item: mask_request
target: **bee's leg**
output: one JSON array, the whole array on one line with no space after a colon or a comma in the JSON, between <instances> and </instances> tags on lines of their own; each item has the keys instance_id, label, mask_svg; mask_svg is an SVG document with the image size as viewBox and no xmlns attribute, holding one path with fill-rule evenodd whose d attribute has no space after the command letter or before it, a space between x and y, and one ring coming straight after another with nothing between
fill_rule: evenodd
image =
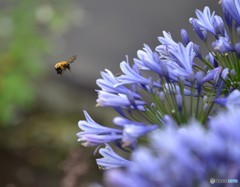
<instances>
[{"instance_id":1,"label":"bee's leg","mask_svg":"<svg viewBox=\"0 0 240 187\"><path fill-rule=\"evenodd\" d=\"M71 73L75 79L76 79L72 71L71 70L69 63L66 67Z\"/></svg>"},{"instance_id":2,"label":"bee's leg","mask_svg":"<svg viewBox=\"0 0 240 187\"><path fill-rule=\"evenodd\" d=\"M70 65L68 63L65 67L70 71L71 71Z\"/></svg>"},{"instance_id":3,"label":"bee's leg","mask_svg":"<svg viewBox=\"0 0 240 187\"><path fill-rule=\"evenodd\" d=\"M60 68L55 68L55 69L57 73L58 74L62 75L62 69Z\"/></svg>"},{"instance_id":4,"label":"bee's leg","mask_svg":"<svg viewBox=\"0 0 240 187\"><path fill-rule=\"evenodd\" d=\"M61 68L60 71L58 72L62 77L62 72L63 72Z\"/></svg>"},{"instance_id":5,"label":"bee's leg","mask_svg":"<svg viewBox=\"0 0 240 187\"><path fill-rule=\"evenodd\" d=\"M71 72L71 68L69 64L68 63L65 67Z\"/></svg>"}]
</instances>

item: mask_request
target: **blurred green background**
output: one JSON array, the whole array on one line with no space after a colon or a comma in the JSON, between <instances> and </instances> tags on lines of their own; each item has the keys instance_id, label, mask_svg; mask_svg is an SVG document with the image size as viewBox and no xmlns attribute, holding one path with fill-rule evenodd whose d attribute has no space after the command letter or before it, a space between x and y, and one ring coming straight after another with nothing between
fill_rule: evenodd
<instances>
[{"instance_id":1,"label":"blurred green background","mask_svg":"<svg viewBox=\"0 0 240 187\"><path fill-rule=\"evenodd\" d=\"M21 1L11 1L1 2L0 27L1 48L0 55L0 129L0 186L10 187L47 186L51 187L58 186L85 186L99 180L100 173L95 165L91 150L81 148L77 141L76 133L78 132L77 121L83 118L82 113L82 99L87 104L94 106L94 100L90 99L95 93L89 88L77 84L77 80L72 77L58 76L54 71L54 64L58 61L65 60L70 54L64 58L64 35L68 32L70 28L79 28L81 23L79 17L83 16L81 9L76 3L63 1L36 1L25 0ZM89 170L96 171L89 176ZM86 98L90 91L90 97ZM84 162L88 159L88 163Z\"/></svg>"},{"instance_id":2,"label":"blurred green background","mask_svg":"<svg viewBox=\"0 0 240 187\"><path fill-rule=\"evenodd\" d=\"M162 35L162 30L170 31L175 39L180 39L179 32L181 28L185 28L189 31L193 30L188 22L189 17L193 17L195 8L203 9L204 4L220 11L216 1L201 1L195 2L190 0L178 1L154 1L140 2L136 0L130 1L117 1L105 0L101 1L75 0L64 1L64 0L41 1L21 0L0 0L0 7L0 131L0 187L80 187L85 186L96 187L101 185L101 173L95 164L93 152L94 148L83 148L77 141L76 134L79 130L77 126L78 121L84 119L82 110L87 110L96 121L103 124L110 124L115 113L109 109L99 109L95 107L96 93L95 80L100 77L100 72L106 68L118 74L119 70L119 64L128 54L130 58L136 57L137 50L142 48L142 43L147 43L153 48L158 44L157 37ZM79 57L72 65L72 74L68 70L61 76L57 75L54 69L55 63L66 59L74 54ZM191 34L192 39L196 36Z\"/></svg>"}]
</instances>

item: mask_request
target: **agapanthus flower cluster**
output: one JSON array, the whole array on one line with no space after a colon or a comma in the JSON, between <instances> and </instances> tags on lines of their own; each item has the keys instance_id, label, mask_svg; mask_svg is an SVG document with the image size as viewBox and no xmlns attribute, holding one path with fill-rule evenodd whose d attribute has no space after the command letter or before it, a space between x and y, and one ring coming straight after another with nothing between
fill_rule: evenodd
<instances>
[{"instance_id":1,"label":"agapanthus flower cluster","mask_svg":"<svg viewBox=\"0 0 240 187\"><path fill-rule=\"evenodd\" d=\"M240 0L222 0L221 2L224 18L217 15L206 6L203 11L196 9L196 18L189 18L194 30L208 50L208 54L202 54L199 45L191 41L186 30L181 30L182 41L175 41L169 33L164 31L162 36L158 38L160 43L154 50L145 44L142 50L137 51L137 56L131 63L128 58L120 63L121 73L117 75L108 70L101 72L102 77L96 81L99 87L97 102L97 107L112 107L118 114L113 120L113 124L99 124L92 119L88 113L84 111L86 120L80 120L78 124L81 131L77 135L83 146L97 146L99 153L102 157L96 160L100 168L107 170L105 180L110 186L127 186L131 187L160 186L209 186L210 178L221 179L240 179L240 108L240 10Z\"/></svg>"},{"instance_id":2,"label":"agapanthus flower cluster","mask_svg":"<svg viewBox=\"0 0 240 187\"><path fill-rule=\"evenodd\" d=\"M240 108L236 109L236 112L231 110L224 114L221 113L209 122L209 129L204 128L198 121L192 121L184 127L178 128L174 125L170 124L162 129L159 129L150 134L148 148L141 146L131 154L131 162L124 161L122 165L126 169L115 169L109 170L106 174L105 179L110 186L125 187L152 187L167 186L172 187L185 186L183 187L202 186L206 187L212 185L208 182L211 178L220 179L240 179L240 138L239 134L240 130L240 124L235 122L239 119ZM105 160L114 160L108 156L103 154L105 156ZM109 149L107 145L105 149ZM101 151L105 150L103 147ZM98 164L102 164L100 161Z\"/></svg>"}]
</instances>

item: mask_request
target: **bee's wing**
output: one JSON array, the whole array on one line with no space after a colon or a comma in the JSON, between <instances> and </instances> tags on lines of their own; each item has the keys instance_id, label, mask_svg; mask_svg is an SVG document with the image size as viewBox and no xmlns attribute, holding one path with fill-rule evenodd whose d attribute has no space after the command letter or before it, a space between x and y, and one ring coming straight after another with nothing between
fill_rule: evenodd
<instances>
[{"instance_id":1,"label":"bee's wing","mask_svg":"<svg viewBox=\"0 0 240 187\"><path fill-rule=\"evenodd\" d=\"M67 63L73 63L77 58L77 56L75 55L71 57L66 60Z\"/></svg>"}]
</instances>

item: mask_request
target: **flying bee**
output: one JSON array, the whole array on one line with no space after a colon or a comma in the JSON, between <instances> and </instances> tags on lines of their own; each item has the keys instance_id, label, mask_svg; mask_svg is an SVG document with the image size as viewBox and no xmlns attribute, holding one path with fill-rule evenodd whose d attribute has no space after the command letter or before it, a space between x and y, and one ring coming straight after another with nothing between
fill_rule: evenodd
<instances>
[{"instance_id":1,"label":"flying bee","mask_svg":"<svg viewBox=\"0 0 240 187\"><path fill-rule=\"evenodd\" d=\"M65 61L61 61L55 64L55 69L57 73L58 74L62 75L63 71L65 71L67 68L70 72L71 71L70 64L74 62L76 60L77 56L75 55L69 58Z\"/></svg>"}]
</instances>

